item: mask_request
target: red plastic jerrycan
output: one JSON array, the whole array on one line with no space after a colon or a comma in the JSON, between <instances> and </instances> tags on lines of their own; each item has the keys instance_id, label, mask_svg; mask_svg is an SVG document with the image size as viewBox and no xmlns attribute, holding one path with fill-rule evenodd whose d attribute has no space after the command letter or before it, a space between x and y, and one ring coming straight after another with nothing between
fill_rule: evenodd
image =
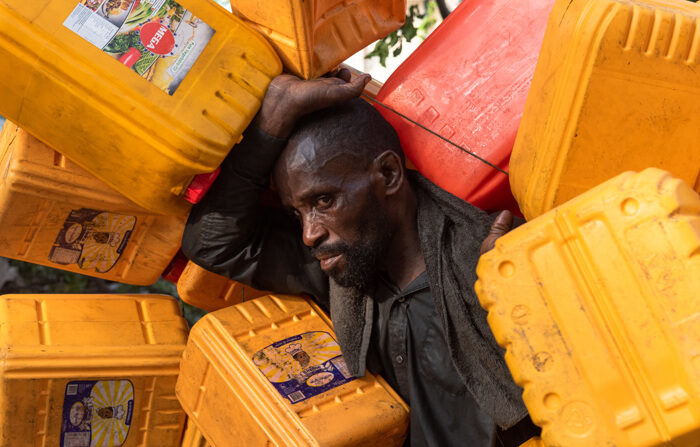
<instances>
[{"instance_id":1,"label":"red plastic jerrycan","mask_svg":"<svg viewBox=\"0 0 700 447\"><path fill-rule=\"evenodd\" d=\"M549 16L554 0L530 0L523 2L508 0L465 0L392 75L380 90L376 99L506 171ZM519 213L518 206L511 194L507 176L465 152L377 104L377 108L396 129L407 157L421 173L442 188L485 210L509 209Z\"/></svg>"}]
</instances>

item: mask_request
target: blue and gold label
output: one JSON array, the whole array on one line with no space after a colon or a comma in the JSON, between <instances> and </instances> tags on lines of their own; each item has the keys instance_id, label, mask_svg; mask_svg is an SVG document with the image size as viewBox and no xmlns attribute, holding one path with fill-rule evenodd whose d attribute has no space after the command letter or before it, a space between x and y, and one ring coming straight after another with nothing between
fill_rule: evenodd
<instances>
[{"instance_id":1,"label":"blue and gold label","mask_svg":"<svg viewBox=\"0 0 700 447\"><path fill-rule=\"evenodd\" d=\"M252 358L259 369L283 397L289 400L292 404L297 403L351 381L355 378L350 375L339 346L329 332L315 331L301 334L276 342L255 353Z\"/></svg>"},{"instance_id":2,"label":"blue and gold label","mask_svg":"<svg viewBox=\"0 0 700 447\"><path fill-rule=\"evenodd\" d=\"M113 267L123 254L137 221L137 217L83 208L76 210L72 210L64 222L63 227L60 231L49 254L49 260L55 263L64 265L77 264L79 268L87 270L95 270L99 273L106 273Z\"/></svg>"},{"instance_id":3,"label":"blue and gold label","mask_svg":"<svg viewBox=\"0 0 700 447\"><path fill-rule=\"evenodd\" d=\"M134 407L134 391L133 384L128 380L102 380L100 381L72 381L67 384L64 399L60 447L119 447L123 445L128 435L132 419Z\"/></svg>"}]
</instances>

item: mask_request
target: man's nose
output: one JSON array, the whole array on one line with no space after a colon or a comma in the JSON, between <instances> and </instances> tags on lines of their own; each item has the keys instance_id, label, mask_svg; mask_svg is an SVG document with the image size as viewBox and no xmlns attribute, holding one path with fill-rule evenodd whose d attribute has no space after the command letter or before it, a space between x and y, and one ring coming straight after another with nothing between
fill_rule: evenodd
<instances>
[{"instance_id":1,"label":"man's nose","mask_svg":"<svg viewBox=\"0 0 700 447\"><path fill-rule=\"evenodd\" d=\"M303 240L304 244L310 247L314 247L320 242L327 237L327 231L323 225L318 220L314 215L305 215L302 221L303 231Z\"/></svg>"}]
</instances>

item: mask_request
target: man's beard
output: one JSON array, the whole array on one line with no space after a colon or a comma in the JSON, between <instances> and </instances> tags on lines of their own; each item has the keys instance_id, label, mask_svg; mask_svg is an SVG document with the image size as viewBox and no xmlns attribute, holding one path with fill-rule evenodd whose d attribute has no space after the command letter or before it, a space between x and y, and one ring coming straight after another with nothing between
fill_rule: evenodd
<instances>
[{"instance_id":1,"label":"man's beard","mask_svg":"<svg viewBox=\"0 0 700 447\"><path fill-rule=\"evenodd\" d=\"M326 245L321 245L312 249L312 254L322 253L344 254L346 263L345 269L341 271L333 270L327 273L339 286L353 288L365 292L375 280L379 263L386 254L391 237L387 216L382 212L378 212L374 218L360 229L359 234L366 236L364 240L352 245L342 242Z\"/></svg>"}]
</instances>

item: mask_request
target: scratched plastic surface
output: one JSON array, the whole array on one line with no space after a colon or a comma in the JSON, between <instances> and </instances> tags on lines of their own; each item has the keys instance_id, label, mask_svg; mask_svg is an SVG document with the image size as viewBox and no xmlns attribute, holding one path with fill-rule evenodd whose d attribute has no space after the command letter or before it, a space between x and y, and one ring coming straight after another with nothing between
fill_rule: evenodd
<instances>
[{"instance_id":1,"label":"scratched plastic surface","mask_svg":"<svg viewBox=\"0 0 700 447\"><path fill-rule=\"evenodd\" d=\"M0 114L16 123L142 207L158 213L185 216L191 207L183 196L194 175L215 171L257 112L271 78L280 73L282 66L277 56L264 37L212 1L206 0L138 0L105 1L99 0L0 0Z\"/></svg>"},{"instance_id":2,"label":"scratched plastic surface","mask_svg":"<svg viewBox=\"0 0 700 447\"><path fill-rule=\"evenodd\" d=\"M531 219L624 171L658 167L669 171L700 192L700 152L693 142L700 140L700 69L698 20L700 16L700 6L689 1L655 0L635 1L619 0L558 0L550 19L511 160L511 188L526 218Z\"/></svg>"},{"instance_id":3,"label":"scratched plastic surface","mask_svg":"<svg viewBox=\"0 0 700 447\"><path fill-rule=\"evenodd\" d=\"M191 422L195 423L212 447L229 447L233 438L244 446L363 446L384 447L401 446L405 438L408 421L408 408L383 379L368 372L363 378L352 378L349 374L333 332L329 318L314 304L304 298L280 295L270 295L207 314L193 326L183 358L176 393Z\"/></svg>"},{"instance_id":4,"label":"scratched plastic surface","mask_svg":"<svg viewBox=\"0 0 700 447\"><path fill-rule=\"evenodd\" d=\"M506 0L464 0L450 15L411 55L392 75L380 90L377 99L421 124L507 171L510 156L551 8L555 0L531 0L523 3ZM378 109L397 131L406 156L422 174L441 187L481 208L489 210L504 209L518 210L510 191L507 176L459 149L378 105Z\"/></svg>"},{"instance_id":5,"label":"scratched plastic surface","mask_svg":"<svg viewBox=\"0 0 700 447\"><path fill-rule=\"evenodd\" d=\"M179 445L185 422L185 415L175 397L175 386L181 356L187 340L187 323L181 316L177 301L170 297L159 295L32 295L0 295L0 443L2 447L44 446L69 447L166 447Z\"/></svg>"},{"instance_id":6,"label":"scratched plastic surface","mask_svg":"<svg viewBox=\"0 0 700 447\"><path fill-rule=\"evenodd\" d=\"M204 310L213 311L259 297L270 293L252 288L241 283L208 271L189 261L177 282L178 295L184 302Z\"/></svg>"},{"instance_id":7,"label":"scratched plastic surface","mask_svg":"<svg viewBox=\"0 0 700 447\"><path fill-rule=\"evenodd\" d=\"M0 132L0 237L0 256L11 258L129 284L148 285L156 282L179 247L185 223L184 217L155 215L130 201L60 154L8 121Z\"/></svg>"},{"instance_id":8,"label":"scratched plastic surface","mask_svg":"<svg viewBox=\"0 0 700 447\"><path fill-rule=\"evenodd\" d=\"M401 26L405 20L406 0L268 0L263 2L255 0L231 0L232 11L241 17L251 26L266 36L281 58L286 70L306 79L315 78L329 71L354 54L379 39L384 37Z\"/></svg>"},{"instance_id":9,"label":"scratched plastic surface","mask_svg":"<svg viewBox=\"0 0 700 447\"><path fill-rule=\"evenodd\" d=\"M689 185L662 170L650 168L640 173L626 172L511 231L497 241L495 249L480 258L476 290L498 343L507 348L506 361L516 382L524 387L523 399L534 422L541 426L544 445L552 447L645 447L658 446L697 447L700 439L700 276L700 197Z\"/></svg>"}]
</instances>

